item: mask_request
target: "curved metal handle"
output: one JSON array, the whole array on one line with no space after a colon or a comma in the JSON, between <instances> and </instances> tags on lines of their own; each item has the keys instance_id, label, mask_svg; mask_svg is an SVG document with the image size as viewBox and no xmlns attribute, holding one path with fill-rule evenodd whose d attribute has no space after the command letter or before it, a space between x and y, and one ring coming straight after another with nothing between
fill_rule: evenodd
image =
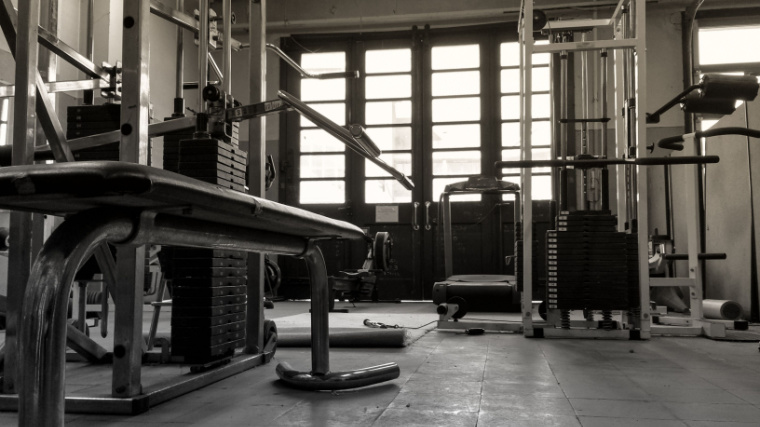
<instances>
[{"instance_id":1,"label":"curved metal handle","mask_svg":"<svg viewBox=\"0 0 760 427\"><path fill-rule=\"evenodd\" d=\"M412 227L414 231L419 230L420 227L417 221L418 214L418 210L420 203L418 202L414 202L413 204L413 208Z\"/></svg>"},{"instance_id":2,"label":"curved metal handle","mask_svg":"<svg viewBox=\"0 0 760 427\"><path fill-rule=\"evenodd\" d=\"M431 204L431 202L426 200L425 205L425 222L424 226L425 230L429 230L432 228L430 223L429 208Z\"/></svg>"}]
</instances>

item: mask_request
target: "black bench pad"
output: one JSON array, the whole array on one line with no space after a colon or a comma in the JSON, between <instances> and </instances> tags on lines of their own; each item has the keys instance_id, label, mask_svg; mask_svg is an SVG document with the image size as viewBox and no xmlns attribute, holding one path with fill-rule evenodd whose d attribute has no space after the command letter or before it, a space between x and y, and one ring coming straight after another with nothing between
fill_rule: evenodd
<instances>
[{"instance_id":1,"label":"black bench pad","mask_svg":"<svg viewBox=\"0 0 760 427\"><path fill-rule=\"evenodd\" d=\"M109 161L88 161L39 165L0 167L0 208L58 215L72 214L90 209L105 207L154 211L180 216L309 238L332 237L355 239L369 239L361 229L349 223L207 183L157 168L132 163Z\"/></svg>"}]
</instances>

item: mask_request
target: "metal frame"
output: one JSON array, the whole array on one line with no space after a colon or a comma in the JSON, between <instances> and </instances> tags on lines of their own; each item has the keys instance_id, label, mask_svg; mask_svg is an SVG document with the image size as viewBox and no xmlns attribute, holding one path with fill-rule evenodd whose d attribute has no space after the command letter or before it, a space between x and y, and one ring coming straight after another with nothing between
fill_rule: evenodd
<instances>
[{"instance_id":1,"label":"metal frame","mask_svg":"<svg viewBox=\"0 0 760 427\"><path fill-rule=\"evenodd\" d=\"M616 158L631 157L646 158L646 90L640 90L640 82L646 81L646 52L645 35L646 21L644 0L619 0L611 19L567 21L549 24L551 28L563 30L576 29L588 29L602 26L611 27L614 39L535 45L533 35L533 0L526 0L523 4L519 26L521 57L521 161L531 161L532 93L532 56L533 52L558 53L570 51L613 50L616 75L616 111L620 111L628 99L635 98L635 107L631 108L635 153L628 153L626 141L626 124L623 117L616 114L615 124L617 139ZM532 222L532 170L524 167L521 172L523 243L523 279L525 284L522 297L522 315L525 337L557 337L626 338L633 337L632 331L619 329L608 330L586 329L586 322L576 322L580 328L560 329L554 327L553 318L559 315L551 310L547 313L549 322L535 322L533 318ZM639 279L641 311L629 316L630 328L637 330L636 338L649 339L650 331L649 295L647 240L647 181L646 168L627 165L618 167L618 207L624 207L631 201L625 199L626 190L624 177L627 169L630 173L630 188L635 208L627 217L638 222L638 234L639 256ZM625 218L619 208L619 230L623 231ZM621 86L625 83L629 83L628 92ZM631 22L624 19L629 15L633 16Z\"/></svg>"}]
</instances>

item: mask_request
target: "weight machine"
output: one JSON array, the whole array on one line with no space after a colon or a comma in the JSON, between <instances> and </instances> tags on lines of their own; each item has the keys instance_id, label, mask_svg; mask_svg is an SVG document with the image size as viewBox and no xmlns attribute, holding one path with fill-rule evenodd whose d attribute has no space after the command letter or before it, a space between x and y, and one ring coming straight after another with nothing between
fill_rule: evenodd
<instances>
[{"instance_id":1,"label":"weight machine","mask_svg":"<svg viewBox=\"0 0 760 427\"><path fill-rule=\"evenodd\" d=\"M289 94L280 92L277 100L265 101L266 1L249 3L249 43L241 43L231 38L231 0L222 1L222 37L212 40L208 0L200 0L198 18L185 14L183 0L175 10L149 0L124 1L122 63L100 68L53 36L38 30L39 0L20 2L17 14L9 0L1 0L0 24L16 59L16 88L35 88L36 93L24 92L15 97L13 148L0 151L0 159L13 165L6 178L25 175L28 182L42 179L20 198L11 195L2 205L12 211L9 290L6 316L11 319L6 337L0 410L20 409L19 421L22 425L63 424L64 343L77 345L85 354L100 355L98 362L113 360L112 397L67 397L65 406L71 411L133 414L216 381L270 361L276 348L276 326L264 319L263 252L303 257L310 267L314 297L312 305L312 371L300 372L283 363L275 370L281 379L292 386L309 389L346 389L389 380L398 376L398 365L391 363L350 372L330 372L329 361L326 273L321 255L308 240L329 236L368 240L361 230L351 225L264 200L266 163L264 123L254 119L249 125L248 195L233 191L222 183L210 183L147 167L148 137L191 131L193 140L208 141L214 133L222 139L235 137L233 123L293 109L411 188L411 180L376 157L380 152L359 126L343 129ZM142 310L145 244L153 242L152 237L171 245L249 251L248 280L243 292L247 300L244 339L225 348L219 363L204 364L189 377L185 375L156 384L142 384L141 371L143 360L155 355L146 352L142 329ZM73 217L55 231L63 238L49 239L42 251L53 253L62 241L76 242L73 236L85 235L82 248L60 262L67 263L59 269L65 279L73 276L81 257L93 250L115 305L114 351L109 353L72 327L60 326L60 299L40 301L38 306L49 305L47 315L37 319L21 310L47 285L65 295L72 284L54 277L37 280L49 259L34 259L30 212L69 213ZM178 44L176 118L150 125L148 22L151 13L198 35L198 83L184 83L182 76L182 37ZM68 141L47 94L63 88L75 90L103 89L106 95L121 98L118 129ZM59 85L43 82L37 69L38 41L95 80ZM249 48L251 106L240 106L231 96L231 51L238 48ZM104 241L121 240L124 224L117 211L142 212L134 223L146 226L139 239L121 248L115 262ZM87 162L70 164L76 151L118 143L119 162ZM171 217L178 203L188 207L180 214L212 222L194 232ZM183 89L199 88L197 114L184 117ZM67 182L82 188L106 176L103 186L67 197ZM113 191L123 191L119 182L136 186L127 190L129 197L100 204ZM35 146L33 137L39 116L49 146ZM221 45L224 60L220 69L210 57L209 49ZM96 237L76 230L89 223L104 233ZM101 207L109 211L101 220L95 222L88 210ZM209 85L208 67L215 69L221 83ZM28 359L39 356L38 363L18 359L19 348L24 348ZM53 157L55 165L32 165L33 161ZM37 197L58 199L61 203L40 203ZM267 233L274 229L284 236L271 240ZM35 328L52 331L47 336L35 335ZM39 185L54 174L53 186ZM216 235L229 239L231 246L219 241ZM169 222L156 221L166 213Z\"/></svg>"}]
</instances>

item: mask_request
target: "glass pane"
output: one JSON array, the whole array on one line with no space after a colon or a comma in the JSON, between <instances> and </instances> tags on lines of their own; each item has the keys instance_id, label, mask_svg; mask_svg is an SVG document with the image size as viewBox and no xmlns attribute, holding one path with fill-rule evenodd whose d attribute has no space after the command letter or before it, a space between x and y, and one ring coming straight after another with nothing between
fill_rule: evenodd
<instances>
[{"instance_id":1,"label":"glass pane","mask_svg":"<svg viewBox=\"0 0 760 427\"><path fill-rule=\"evenodd\" d=\"M412 174L412 157L411 153L385 153L380 156L381 160L408 176ZM365 176L370 177L386 177L391 175L387 172L368 160L365 160Z\"/></svg>"},{"instance_id":2,"label":"glass pane","mask_svg":"<svg viewBox=\"0 0 760 427\"><path fill-rule=\"evenodd\" d=\"M520 99L519 95L511 95L509 96L502 96L501 101L501 116L502 120L516 120L520 119Z\"/></svg>"},{"instance_id":3,"label":"glass pane","mask_svg":"<svg viewBox=\"0 0 760 427\"><path fill-rule=\"evenodd\" d=\"M339 125L344 126L346 125L345 108L346 108L344 103L330 103L328 104L307 104L313 109ZM316 125L303 116L300 116L300 127L315 127Z\"/></svg>"},{"instance_id":4,"label":"glass pane","mask_svg":"<svg viewBox=\"0 0 760 427\"><path fill-rule=\"evenodd\" d=\"M345 100L346 94L346 80L343 78L339 79L328 79L324 80L314 79L301 79L301 100L306 102L311 101L318 101Z\"/></svg>"},{"instance_id":5,"label":"glass pane","mask_svg":"<svg viewBox=\"0 0 760 427\"><path fill-rule=\"evenodd\" d=\"M365 68L366 73L406 72L411 71L411 49L386 49L382 50L367 50Z\"/></svg>"},{"instance_id":6,"label":"glass pane","mask_svg":"<svg viewBox=\"0 0 760 427\"><path fill-rule=\"evenodd\" d=\"M502 43L500 46L500 64L502 67L507 66L520 66L519 42L509 42L507 43Z\"/></svg>"},{"instance_id":7,"label":"glass pane","mask_svg":"<svg viewBox=\"0 0 760 427\"><path fill-rule=\"evenodd\" d=\"M406 189L396 180L369 180L365 182L365 203L408 203L412 201L412 195L411 191Z\"/></svg>"},{"instance_id":8,"label":"glass pane","mask_svg":"<svg viewBox=\"0 0 760 427\"><path fill-rule=\"evenodd\" d=\"M339 204L345 202L345 182L341 180L336 181L304 181L300 182L299 202L302 204Z\"/></svg>"},{"instance_id":9,"label":"glass pane","mask_svg":"<svg viewBox=\"0 0 760 427\"><path fill-rule=\"evenodd\" d=\"M481 155L480 151L454 151L450 152L434 152L432 157L433 159L433 175L465 175L467 176L480 174L481 169L480 164Z\"/></svg>"},{"instance_id":10,"label":"glass pane","mask_svg":"<svg viewBox=\"0 0 760 427\"><path fill-rule=\"evenodd\" d=\"M411 123L411 116L412 112L411 105L411 101L388 101L386 102L370 102L366 103L365 120L365 124L369 125L378 124L407 124Z\"/></svg>"},{"instance_id":11,"label":"glass pane","mask_svg":"<svg viewBox=\"0 0 760 427\"><path fill-rule=\"evenodd\" d=\"M550 63L550 53L534 53L532 59L533 65L545 65ZM547 40L540 40L535 42L536 45L545 45L549 44Z\"/></svg>"},{"instance_id":12,"label":"glass pane","mask_svg":"<svg viewBox=\"0 0 760 427\"><path fill-rule=\"evenodd\" d=\"M506 149L502 151L502 161L517 161L521 159L520 150L518 149ZM532 160L546 160L550 159L550 148L539 148L532 150ZM505 175L516 174L520 173L520 168L504 168L502 173ZM534 174L539 173L546 173L550 172L550 168L533 168Z\"/></svg>"},{"instance_id":13,"label":"glass pane","mask_svg":"<svg viewBox=\"0 0 760 427\"><path fill-rule=\"evenodd\" d=\"M436 201L440 199L440 195L444 190L446 185L458 182L464 181L467 179L463 177L459 178L439 178L433 179L433 197ZM464 201L481 201L481 194L463 194L461 195L453 195L449 198L451 202Z\"/></svg>"},{"instance_id":14,"label":"glass pane","mask_svg":"<svg viewBox=\"0 0 760 427\"><path fill-rule=\"evenodd\" d=\"M502 67L511 66L520 66L520 51L518 42L509 42L500 44L500 64ZM534 65L540 65L549 64L550 57L550 53L534 53L532 60ZM537 45L543 45L548 44L548 40L539 40L534 43Z\"/></svg>"},{"instance_id":15,"label":"glass pane","mask_svg":"<svg viewBox=\"0 0 760 427\"><path fill-rule=\"evenodd\" d=\"M532 116L534 119L539 118L549 118L551 113L550 94L541 94L537 95L532 95Z\"/></svg>"},{"instance_id":16,"label":"glass pane","mask_svg":"<svg viewBox=\"0 0 760 427\"><path fill-rule=\"evenodd\" d=\"M551 158L550 153L550 148L541 148L537 149L532 149L532 160L548 160ZM549 173L551 168L545 167L541 168L533 168L533 174L540 173Z\"/></svg>"},{"instance_id":17,"label":"glass pane","mask_svg":"<svg viewBox=\"0 0 760 427\"><path fill-rule=\"evenodd\" d=\"M365 131L373 141L382 151L391 150L410 150L412 147L412 127L404 126L402 127L376 127L365 129Z\"/></svg>"},{"instance_id":18,"label":"glass pane","mask_svg":"<svg viewBox=\"0 0 760 427\"><path fill-rule=\"evenodd\" d=\"M502 123L502 147L519 147L521 139L520 126L520 122L509 122L505 123Z\"/></svg>"},{"instance_id":19,"label":"glass pane","mask_svg":"<svg viewBox=\"0 0 760 427\"><path fill-rule=\"evenodd\" d=\"M542 91L550 91L550 73L549 67L534 67L532 75L532 86L533 92Z\"/></svg>"},{"instance_id":20,"label":"glass pane","mask_svg":"<svg viewBox=\"0 0 760 427\"><path fill-rule=\"evenodd\" d=\"M454 72L434 73L432 76L432 95L437 96L480 94L480 71L466 71L464 72Z\"/></svg>"},{"instance_id":21,"label":"glass pane","mask_svg":"<svg viewBox=\"0 0 760 427\"><path fill-rule=\"evenodd\" d=\"M438 125L432 127L433 137L433 149L451 148L480 147L481 143L480 124L467 124L465 125Z\"/></svg>"},{"instance_id":22,"label":"glass pane","mask_svg":"<svg viewBox=\"0 0 760 427\"><path fill-rule=\"evenodd\" d=\"M319 152L342 152L346 149L344 144L339 141L322 129L303 129L300 133L300 150L302 153Z\"/></svg>"},{"instance_id":23,"label":"glass pane","mask_svg":"<svg viewBox=\"0 0 760 427\"><path fill-rule=\"evenodd\" d=\"M760 62L760 50L757 49L756 43L751 43L750 41L760 40L760 27L756 26L747 26L745 27L715 28L703 29L699 29L699 60L700 64L718 64L752 62Z\"/></svg>"},{"instance_id":24,"label":"glass pane","mask_svg":"<svg viewBox=\"0 0 760 427\"><path fill-rule=\"evenodd\" d=\"M301 67L311 73L319 73L338 72L346 70L346 57L345 52L323 52L319 53L304 53L301 57Z\"/></svg>"},{"instance_id":25,"label":"glass pane","mask_svg":"<svg viewBox=\"0 0 760 427\"><path fill-rule=\"evenodd\" d=\"M431 54L432 70L454 69L475 68L480 67L479 49L479 45L444 46L432 47Z\"/></svg>"},{"instance_id":26,"label":"glass pane","mask_svg":"<svg viewBox=\"0 0 760 427\"><path fill-rule=\"evenodd\" d=\"M552 192L551 185L551 177L546 175L542 175L538 176L532 176L532 200L546 200L551 199Z\"/></svg>"},{"instance_id":27,"label":"glass pane","mask_svg":"<svg viewBox=\"0 0 760 427\"><path fill-rule=\"evenodd\" d=\"M411 97L411 75L397 75L395 76L384 76L366 77L365 81L366 85L365 91L366 93L366 99L403 98Z\"/></svg>"},{"instance_id":28,"label":"glass pane","mask_svg":"<svg viewBox=\"0 0 760 427\"><path fill-rule=\"evenodd\" d=\"M501 72L501 93L519 93L520 89L520 69L502 69Z\"/></svg>"},{"instance_id":29,"label":"glass pane","mask_svg":"<svg viewBox=\"0 0 760 427\"><path fill-rule=\"evenodd\" d=\"M304 155L300 156L300 178L320 178L341 177L345 176L345 155Z\"/></svg>"},{"instance_id":30,"label":"glass pane","mask_svg":"<svg viewBox=\"0 0 760 427\"><path fill-rule=\"evenodd\" d=\"M533 146L539 146L543 145L547 146L551 144L551 123L547 121L537 121L533 122L532 133L532 139L531 141Z\"/></svg>"},{"instance_id":31,"label":"glass pane","mask_svg":"<svg viewBox=\"0 0 760 427\"><path fill-rule=\"evenodd\" d=\"M456 98L454 99L434 99L432 102L432 121L438 123L443 122L466 121L473 121L480 120L480 98Z\"/></svg>"}]
</instances>

